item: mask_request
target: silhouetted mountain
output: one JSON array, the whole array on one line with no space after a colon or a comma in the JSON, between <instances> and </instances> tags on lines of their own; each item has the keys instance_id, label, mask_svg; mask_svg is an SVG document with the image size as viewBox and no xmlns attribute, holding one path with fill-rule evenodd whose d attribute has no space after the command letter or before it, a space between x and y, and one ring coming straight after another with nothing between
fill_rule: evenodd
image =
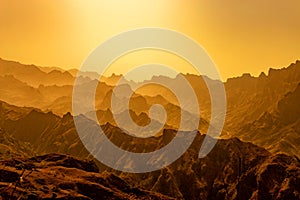
<instances>
[{"instance_id":1,"label":"silhouetted mountain","mask_svg":"<svg viewBox=\"0 0 300 200\"><path fill-rule=\"evenodd\" d=\"M0 125L3 126L3 122L4 123L8 120L17 120L28 114L28 113L34 109L35 108L25 107L19 107L12 105L6 103L2 101L0 101Z\"/></svg>"},{"instance_id":2,"label":"silhouetted mountain","mask_svg":"<svg viewBox=\"0 0 300 200\"><path fill-rule=\"evenodd\" d=\"M46 73L48 73L55 70L62 72L63 72L67 71L62 69L63 68L55 67L43 67L37 66L40 70ZM72 76L74 74L70 73L74 70L67 70Z\"/></svg>"},{"instance_id":3,"label":"silhouetted mountain","mask_svg":"<svg viewBox=\"0 0 300 200\"><path fill-rule=\"evenodd\" d=\"M45 113L33 108L20 108L6 104L7 103L2 102L0 112L0 127L13 135L17 139L22 141L31 143L38 153L69 153L75 155L85 156L88 154L84 149L78 136L74 125L73 118L69 113L61 117L58 116L50 112ZM106 111L99 111L97 112L99 123L105 125L104 129L110 132L110 126L115 127L107 123L108 119L111 124L116 125L109 109ZM137 115L134 111L129 111L132 118L138 125L145 126L151 121L147 114L143 113ZM83 116L80 116L87 126L94 126L95 122ZM138 133L139 130L131 130L129 125L124 127L130 134ZM123 118L124 113L120 113L119 116L125 125L128 120L125 115ZM207 129L208 123L203 119L200 124L203 129ZM161 127L161 125L158 121L154 121L154 126ZM157 136L162 134L162 132L158 132L150 133ZM172 128L172 125L166 125L161 128ZM17 113L15 117L10 117L13 113ZM146 133L142 132L139 134L149 134L146 129ZM144 140L140 140L142 145Z\"/></svg>"},{"instance_id":4,"label":"silhouetted mountain","mask_svg":"<svg viewBox=\"0 0 300 200\"><path fill-rule=\"evenodd\" d=\"M35 151L40 154L43 153L68 153L72 152L72 145L75 146L78 141L80 141L76 132L73 121L73 118L69 113L62 117L57 116L50 112L44 113L38 110L31 108L21 108L9 105L1 101L0 108L0 126L3 130L11 135L17 140L30 143ZM74 155L77 155L78 151L83 149L78 150L74 150ZM69 137L68 141L64 141L65 137Z\"/></svg>"},{"instance_id":5,"label":"silhouetted mountain","mask_svg":"<svg viewBox=\"0 0 300 200\"><path fill-rule=\"evenodd\" d=\"M28 156L26 157L35 155L34 151L31 145L28 143L17 140L11 136L12 135L6 133L4 130L0 129L0 158L3 159L10 158L18 156L24 156L22 157Z\"/></svg>"},{"instance_id":6,"label":"silhouetted mountain","mask_svg":"<svg viewBox=\"0 0 300 200\"><path fill-rule=\"evenodd\" d=\"M22 82L17 79L12 75L3 75L5 76L0 76L0 100L3 100L11 104L17 105L20 106L34 106L38 107L42 105L43 103L43 97L39 92L39 91L23 82Z\"/></svg>"},{"instance_id":7,"label":"silhouetted mountain","mask_svg":"<svg viewBox=\"0 0 300 200\"><path fill-rule=\"evenodd\" d=\"M183 110L178 106L170 103L161 96L155 96L151 97L147 96L145 97L137 94L133 94L129 102L129 106L130 112L134 112L138 115L142 113L147 115L143 123L143 119L137 119L132 116L134 121L140 121L140 124L147 124L149 116L149 110L153 104L162 103L166 112L166 118L167 116L165 127L171 127L175 129L179 129L180 121L183 120L184 127L180 127L184 130L194 130L192 125L197 118L193 114ZM101 116L99 114L104 112L104 110L111 112L111 103L112 97L119 99L121 103L115 106L115 115L120 117L120 114L128 111L128 109L125 105L126 99L124 98L120 100L122 95L118 95L111 90L107 92L101 103L100 101L98 108L99 108L98 117L100 119L100 124L104 124L108 122L115 125L111 117L106 119L102 116L106 116L105 114ZM203 118L200 119L199 130L205 133L207 132L208 122ZM160 115L154 115L153 118L158 122L162 123ZM123 121L128 120L124 114ZM88 112L86 116L91 116ZM112 117L112 115L108 115Z\"/></svg>"},{"instance_id":8,"label":"silhouetted mountain","mask_svg":"<svg viewBox=\"0 0 300 200\"><path fill-rule=\"evenodd\" d=\"M246 137L246 133L241 134L241 136L237 135L246 124L254 124L260 118L269 118L266 113L274 113L277 108L278 101L283 98L286 93L291 92L295 89L300 81L300 62L298 61L286 68L276 70L271 68L267 75L263 73L258 77L253 77L249 74L245 74L240 77L228 79L225 84L227 99L227 114L223 137L228 138L234 136L240 137L261 145L269 149L269 145L264 145L256 141L255 137ZM13 74L0 77L0 99L12 104L20 106L29 106L38 108L44 111L51 111L62 116L66 113L72 111L72 92L73 88L71 85L59 86L40 85L37 89L25 83L19 80L15 77L14 71L19 71L15 74L24 80L24 77L28 79L32 76L34 80L38 81L41 79L34 79L35 73L48 74L42 71L37 67L29 65L24 65L14 62L1 60L0 68L4 73ZM167 114L167 123L165 127L177 129L179 124L181 115L179 111L178 102L174 95L167 89L156 84L151 84L137 90L131 98L129 109L137 114L144 113L149 115L149 109L153 103L160 103L166 108ZM204 77L188 74L185 77L191 84L195 91L198 98L202 122L200 126L200 131L204 133L207 131L202 127L207 127L210 117L210 97L204 81L209 81L212 85L221 83ZM113 95L119 98L117 93L112 93L113 87L103 82L100 82L97 88L96 103L96 108L100 110L111 110L111 96ZM158 76L144 83L151 83L151 81L157 81L170 84L182 91L186 90L178 82L178 77L173 79L168 77ZM273 145L274 150L270 150L277 152L282 148L291 150L284 152L294 152L298 150L289 139L285 145ZM83 97L88 97L87 88L94 84L98 84L98 80L84 82L79 86ZM130 81L123 80L123 84L121 92L132 89L127 85L137 88L138 84ZM277 138L279 131L275 127L276 131L267 131L270 138ZM183 119L187 122L192 122L195 117L192 112ZM111 77L111 83L115 83L122 77L115 75ZM119 104L117 108L118 113L121 113L128 109ZM101 124L107 122L114 124L110 119L105 120L102 116ZM141 118L140 122L146 125L147 117L144 122ZM298 141L298 137L293 136L293 141ZM81 110L90 110L95 108L85 108ZM273 143L275 139L270 139L269 143ZM53 74L60 74L57 69ZM85 106L82 104L74 102L76 105ZM277 126L277 123L269 126Z\"/></svg>"},{"instance_id":9,"label":"silhouetted mountain","mask_svg":"<svg viewBox=\"0 0 300 200\"><path fill-rule=\"evenodd\" d=\"M117 75L113 73L110 77L108 77L102 76L100 80L101 82L105 82L107 84L111 86L115 86L122 77L122 75Z\"/></svg>"},{"instance_id":10,"label":"silhouetted mountain","mask_svg":"<svg viewBox=\"0 0 300 200\"><path fill-rule=\"evenodd\" d=\"M117 116L114 117L118 118L123 125L122 128L128 132L134 134L132 135L137 135L134 133L138 133L138 135L145 135L150 133L151 131L153 134L153 130L157 130L159 127L166 128L171 128L170 126L166 125L164 126L157 121L154 120L154 128L153 126L143 130L143 128L151 122L151 120L146 113L140 113L138 116L134 111L130 110L126 110L121 113L115 115ZM118 126L112 113L109 109L105 111L99 110L96 112L97 116L97 121L98 119L99 124L104 125L108 123L112 124L114 126ZM142 127L137 129L134 127L130 126L130 120L131 120L139 126ZM131 118L131 119L128 118L126 114L128 111ZM88 112L87 117L89 117L89 113Z\"/></svg>"},{"instance_id":11,"label":"silhouetted mountain","mask_svg":"<svg viewBox=\"0 0 300 200\"><path fill-rule=\"evenodd\" d=\"M42 95L46 102L53 102L58 99L64 97L71 97L72 95L73 86L69 85L59 86L55 85L49 86L40 85L37 89L38 92ZM67 112L69 112L68 110Z\"/></svg>"},{"instance_id":12,"label":"silhouetted mountain","mask_svg":"<svg viewBox=\"0 0 300 200\"><path fill-rule=\"evenodd\" d=\"M21 106L25 106L38 108L45 111L51 111L62 116L64 114L72 111L72 99L73 85L62 85L64 86L50 85L46 86L41 84L36 88L29 85L17 79L12 75L5 75L0 77L0 100L7 102L14 105ZM98 86L97 94L106 94L110 89L111 91L111 86L109 86L104 83L100 82ZM79 86L84 96L88 96L90 94L85 94L86 88L94 84L98 84L98 81L92 81L84 82ZM101 103L103 99L102 95L98 95L97 102L97 106Z\"/></svg>"},{"instance_id":13,"label":"silhouetted mountain","mask_svg":"<svg viewBox=\"0 0 300 200\"><path fill-rule=\"evenodd\" d=\"M239 77L229 79L224 83L227 97L227 113L225 126L225 130L234 132L242 126L243 124L252 122L258 118L265 112L269 112L275 109L278 102L286 93L295 90L295 89L300 81L300 61L297 61L286 68L278 69L270 69L268 75L262 74L258 77L254 77L246 73ZM189 82L195 91L198 98L201 115L204 119L209 119L210 115L210 95L205 83L208 82L212 85L219 84L218 81L212 80L208 78L190 74L184 75L184 76ZM166 98L170 102L176 105L177 103L175 96L167 89L156 84L150 84L138 89L137 93L142 95L153 96L160 95ZM145 81L145 83L157 81L170 84L182 91L186 90L182 85L178 84L178 76L174 79L167 77L158 76L149 81Z\"/></svg>"},{"instance_id":14,"label":"silhouetted mountain","mask_svg":"<svg viewBox=\"0 0 300 200\"><path fill-rule=\"evenodd\" d=\"M244 124L252 122L260 117L264 112L271 112L275 109L278 102L286 93L294 90L300 81L300 62L298 61L288 67L277 70L271 68L266 76L263 72L259 77L253 77L249 74L245 74L240 77L228 79L225 84L227 99L227 113L225 127L226 133L231 132L237 132ZM0 60L0 69L2 76L6 74L13 74L15 80L10 76L2 77L0 91L0 99L15 105L22 106L33 106L41 109L45 111L52 111L60 115L71 112L72 96L72 86L74 79L74 75L78 72L72 69L72 74L66 75L73 77L72 82L67 82L71 79L65 77L66 72L52 68L42 71L40 67L36 67L32 65L23 65L16 62ZM155 76L149 81L145 81L148 85L138 89L136 94L132 98L130 105L130 109L138 114L142 112L147 113L150 106L154 101L165 105L171 103L176 106L178 102L175 96L166 88L150 83L157 81L170 84L184 92L185 88L179 83L178 78L171 78L163 76ZM184 76L191 84L198 98L201 116L209 122L210 116L210 96L204 81L210 82L212 85L221 83L205 77L189 74ZM111 109L110 103L113 86L123 76L117 75L110 77L103 77L103 81L107 83L100 83L97 89L96 108L102 110ZM91 81L91 76L99 76L94 72L80 72L82 75L82 91L91 84L96 84L98 81ZM130 81L122 80L123 85L131 85L133 89L140 84ZM67 84L71 86L49 86L48 80L54 81L52 85ZM36 89L29 86L34 85L37 87L41 84L45 85ZM119 113L128 108L120 108ZM83 96L88 96L88 94L83 94ZM31 79L34 80L32 85ZM4 86L9 84L9 87ZM43 71L50 71L47 73Z\"/></svg>"},{"instance_id":15,"label":"silhouetted mountain","mask_svg":"<svg viewBox=\"0 0 300 200\"><path fill-rule=\"evenodd\" d=\"M18 79L19 80L26 83L31 86L36 87L37 87L42 84L45 85L73 85L74 79L74 77L68 72L64 71L64 72L57 70L53 70L48 73L44 72L45 71L40 70L40 68L34 65L24 65L17 62L12 61L8 61L0 59L0 73L2 76L5 75L12 75Z\"/></svg>"}]
</instances>

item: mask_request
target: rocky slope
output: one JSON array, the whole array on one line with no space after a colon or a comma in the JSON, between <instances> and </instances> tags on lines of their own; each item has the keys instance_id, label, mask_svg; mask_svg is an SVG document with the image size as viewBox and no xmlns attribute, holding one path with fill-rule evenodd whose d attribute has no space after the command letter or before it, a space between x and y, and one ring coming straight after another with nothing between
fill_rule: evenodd
<instances>
[{"instance_id":1,"label":"rocky slope","mask_svg":"<svg viewBox=\"0 0 300 200\"><path fill-rule=\"evenodd\" d=\"M274 155L265 150L250 143L244 143L237 139L219 140L214 148L206 158L198 159L198 151L203 139L203 136L198 135L191 147L182 157L168 167L158 171L145 174L134 174L120 173L121 177L139 187L159 192L176 198L193 199L300 199L300 163L298 157L292 157L282 154Z\"/></svg>"},{"instance_id":2,"label":"rocky slope","mask_svg":"<svg viewBox=\"0 0 300 200\"><path fill-rule=\"evenodd\" d=\"M99 169L93 161L89 160L81 160L67 155L51 154L29 158L19 157L15 157L12 159L4 160L0 161L0 196L4 199L85 199L89 200L94 199L157 199L171 199L171 198L161 194L147 191L133 187L118 177L111 173L99 173Z\"/></svg>"},{"instance_id":3,"label":"rocky slope","mask_svg":"<svg viewBox=\"0 0 300 200\"><path fill-rule=\"evenodd\" d=\"M198 153L205 136L198 133L191 147L177 160L169 166L154 172L139 174L123 173L112 170L101 163L97 162L100 171L115 174L121 179L127 182L130 187L137 188L143 190L157 192L178 199L292 199L300 199L300 167L299 158L282 154L272 154L265 149L252 144L243 142L236 138L219 140L213 150L203 159L198 159ZM50 113L43 113L37 110L27 111L28 108L15 108L16 111L9 114L8 110L14 107L2 103L4 108L2 116L9 116L2 120L2 128L18 141L30 143L37 154L54 153L54 152L79 156L83 159L89 158L93 158L85 149L78 137L77 133L74 127L73 117L69 114L61 118ZM116 127L106 123L102 128L110 140L116 145L123 149L128 151L144 153L153 151L161 148L166 145L174 138L176 131L172 130L164 130L161 136L146 138L140 138L132 137ZM81 123L87 127L91 127L96 126L95 122L81 115ZM58 173L64 174L60 168L62 162L51 163L55 169L50 169L54 171L59 168ZM48 198L52 191L46 194L41 192L37 194ZM76 171L78 173L72 174L67 178L77 177L80 172ZM64 191L56 195L70 195ZM46 162L42 161L39 163L43 164ZM86 195L81 193L75 195ZM60 180L57 184L65 180Z\"/></svg>"},{"instance_id":4,"label":"rocky slope","mask_svg":"<svg viewBox=\"0 0 300 200\"><path fill-rule=\"evenodd\" d=\"M33 148L30 143L28 143L17 140L9 134L4 131L5 130L0 129L0 158L11 158L17 156L31 156L35 155Z\"/></svg>"},{"instance_id":5,"label":"rocky slope","mask_svg":"<svg viewBox=\"0 0 300 200\"><path fill-rule=\"evenodd\" d=\"M69 156L53 154L42 157L27 159L19 157L35 154L55 153L75 155L83 159L93 159L82 144L75 129L73 117L70 113L63 113L71 109L71 96L72 86L64 82L58 82L60 86L53 86L49 78L70 80L71 73L58 70L42 70L34 66L24 66L18 63L0 60L0 99L21 105L28 105L40 108L47 112L34 108L13 106L0 101L0 136L2 159L7 160L2 163L4 171L0 173L1 182L1 192L7 197L13 193L20 195L28 195L32 198L40 197L45 198L61 197L88 198L94 199L95 196L89 196L76 184L71 187L40 190L44 182L36 183L35 179L40 176L58 185L63 179L53 179L49 178L50 171L66 176L69 182L73 178L80 183L90 181L84 188L95 188L96 195L99 187L103 189L101 195L111 194L110 198L134 198L127 192L123 190L118 186L124 184L131 188L139 188L144 194L135 198L143 198L146 193L156 192L179 199L299 199L300 178L299 165L300 123L299 119L300 81L300 61L280 70L270 69L267 75L263 73L258 77L253 77L249 74L228 80L225 84L227 94L228 106L227 120L225 125L227 130L223 135L224 139L218 141L212 152L205 158L199 159L197 154L205 136L198 133L194 142L187 152L171 165L163 169L154 172L142 174L131 174L114 171L98 162L96 162L101 172L117 174L118 178L124 182L106 186L101 184L95 187L95 181L88 180L78 174L91 173L81 166L94 166L94 164L81 164L87 161L77 160ZM116 145L125 150L142 153L156 150L166 145L174 138L176 131L173 130L180 119L180 114L177 102L169 91L153 85L141 89L133 95L130 104L130 114L138 124L145 125L149 124L148 109L152 103L161 103L167 108L168 116L167 124L161 133L147 139L131 137L119 128L115 127L110 110L111 95L118 95L113 93L111 83L118 80L120 76L115 76L107 84L103 82L99 84L96 104L102 108L97 113L103 129L109 139ZM187 78L196 91L201 91L197 95L203 116L209 118L209 96L202 77L187 74ZM14 189L14 182L22 186L20 177L23 167L19 168L19 164L28 162L41 169L37 174L32 170L33 179L29 180L28 184ZM81 124L87 127L94 127L98 125L93 121L84 116L78 116ZM84 97L90 95L85 93L85 88L92 84L99 83L88 78L83 80L81 86ZM171 79L167 77L154 77L154 79L162 79L176 85L176 79ZM53 114L50 110L61 111L61 116ZM108 178L104 173L93 175ZM209 120L204 120L202 125L207 126ZM18 177L12 180L7 181L7 177ZM125 90L131 90L128 85L124 85ZM28 193L26 188L33 188L32 192ZM120 116L125 108L119 108ZM36 73L36 79L29 78ZM38 86L41 80L45 86ZM211 79L206 80L219 85ZM13 159L18 160L18 164L14 163ZM184 119L190 121L193 117ZM68 171L74 168L78 171ZM151 91L158 92L153 95ZM73 161L78 164L72 165ZM70 158L72 162L66 161ZM255 144L242 141L249 141Z\"/></svg>"},{"instance_id":6,"label":"rocky slope","mask_svg":"<svg viewBox=\"0 0 300 200\"><path fill-rule=\"evenodd\" d=\"M219 140L211 153L206 158L198 159L198 151L205 136L198 134L194 142L187 152L171 165L155 172L139 174L124 173L112 170L100 163L96 164L90 160L78 160L71 156L54 154L35 157L30 159L22 157L15 157L1 161L2 169L0 174L1 182L0 194L5 198L12 194L16 196L24 195L24 197L33 198L38 197L48 199L55 197L63 199L70 198L97 199L105 197L111 199L139 199L151 195L153 199L167 199L167 196L180 199L300 199L300 158L279 154L272 154L262 148L249 143L244 143L237 139ZM171 140L176 131L166 129L162 137L144 140L133 138L111 126L103 127L108 133L108 137L117 145L126 150L137 152L142 152L154 150L160 148Z\"/></svg>"},{"instance_id":7,"label":"rocky slope","mask_svg":"<svg viewBox=\"0 0 300 200\"><path fill-rule=\"evenodd\" d=\"M227 116L226 125L231 131L235 131L245 124L250 123L257 119L266 112L271 112L275 110L278 103L284 96L286 93L291 92L295 90L300 81L300 61L296 61L296 62L285 68L279 69L269 69L267 76L263 73L258 77L253 77L249 74L245 74L241 77L229 79L227 81L225 84L227 97L227 108L228 112Z\"/></svg>"},{"instance_id":8,"label":"rocky slope","mask_svg":"<svg viewBox=\"0 0 300 200\"><path fill-rule=\"evenodd\" d=\"M246 141L250 141L256 144L264 147L274 153L283 152L291 155L295 155L300 156L299 146L300 142L300 104L299 106L300 98L300 83L295 90L286 94L278 103L276 109L272 112L265 112L260 118L256 120L252 123L245 124L236 135L242 139Z\"/></svg>"}]
</instances>

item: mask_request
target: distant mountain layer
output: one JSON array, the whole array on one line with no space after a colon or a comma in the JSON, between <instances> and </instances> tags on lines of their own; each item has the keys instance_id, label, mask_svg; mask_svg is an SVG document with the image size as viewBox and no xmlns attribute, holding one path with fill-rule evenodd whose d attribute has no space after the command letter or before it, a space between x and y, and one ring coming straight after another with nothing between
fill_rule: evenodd
<instances>
[{"instance_id":1,"label":"distant mountain layer","mask_svg":"<svg viewBox=\"0 0 300 200\"><path fill-rule=\"evenodd\" d=\"M0 60L0 99L14 105L35 107L47 111L51 111L62 116L68 112L72 112L72 96L73 84L78 71L76 70L65 71L58 68L49 68L37 67L33 65L24 65L16 62ZM227 113L225 126L226 132L235 132L240 129L242 125L252 122L260 117L264 112L272 112L276 107L278 102L285 94L294 90L300 81L300 62L298 61L289 66L278 70L270 69L267 75L263 73L258 77L253 77L249 74L244 74L243 76L229 79L224 83L227 97ZM167 88L151 83L157 81L170 84L180 91L185 91L183 85L179 82L178 77L172 78L161 76L155 76L149 81L143 82L148 84L138 89L133 96L130 105L130 109L138 114L142 112L147 113L150 106L154 103L158 103L163 105L172 104L178 107L178 101L173 93ZM208 82L213 86L221 83L205 77L188 74L184 76L190 83L197 95L201 115L206 121L210 121L210 96L205 83ZM113 92L113 85L123 77L114 75L111 77L102 77L101 81L97 89L96 108L100 110L104 110L111 109L110 103L112 94L119 95ZM99 76L96 72L79 72L80 87L83 93L83 97L91 95L84 92L90 86L99 82L93 80ZM123 80L124 89L128 90L139 87L139 84L132 81Z\"/></svg>"},{"instance_id":2,"label":"distant mountain layer","mask_svg":"<svg viewBox=\"0 0 300 200\"><path fill-rule=\"evenodd\" d=\"M299 114L294 113L299 106L296 102L290 106L283 106L280 111L281 118L277 118L279 102L283 100L286 94L295 91L300 81L300 62L298 61L289 66L278 70L270 69L267 75L263 73L258 77L252 77L249 73L239 77L229 79L224 83L227 97L227 110L226 119L222 138L238 137L244 140L253 142L264 147L273 152L285 152L291 154L299 155L299 131L298 124ZM11 61L0 60L0 99L13 105L34 107L46 112L52 112L61 116L69 112L72 114L72 100L73 83L78 70L63 71L58 68L47 68L25 65ZM135 123L146 126L150 121L149 110L152 104L160 104L164 106L167 112L167 122L163 128L178 129L182 115L178 101L173 93L167 88L151 83L157 81L170 84L180 91L185 91L183 85L179 84L178 77L172 78L161 76L155 76L149 81L143 83L150 83L133 92L128 109L121 104L116 105L116 115L121 116L128 110ZM82 98L86 98L91 95L86 88L98 84L96 96L96 106L98 119L102 125L109 123L116 126L111 107L112 96L124 103L126 99L122 99L122 94L140 85L132 81L123 80L121 88L116 92L113 85L122 78L121 76L103 77L100 82L92 79L99 75L92 72L80 72L81 78L79 89L82 93ZM210 96L205 83L209 82L213 86L221 83L205 77L188 74L184 75L196 92L201 114L201 121L198 128L202 133L206 133L210 118ZM185 113L184 122L189 127L189 123L195 119L194 113ZM292 123L282 123L291 112L296 120ZM85 108L81 102L74 101L73 103L83 110L92 110L95 108ZM160 119L154 118L158 127L162 123ZM122 117L122 121L126 122L130 119ZM86 112L86 116L91 117L90 112Z\"/></svg>"},{"instance_id":3,"label":"distant mountain layer","mask_svg":"<svg viewBox=\"0 0 300 200\"><path fill-rule=\"evenodd\" d=\"M22 172L22 166L26 168L22 184L18 184L14 194L18 195L22 192L31 195L23 188L37 188L33 195L45 198L51 198L53 194L66 199L66 195L84 196L94 199L100 195L112 195L107 197L116 197L124 196L125 199L131 195L140 195L135 198L143 198L145 194L160 198L172 197L178 199L300 199L300 162L298 157L281 154L272 154L263 148L249 143L243 142L236 138L218 140L212 151L203 159L198 159L198 153L205 135L198 133L190 148L177 160L169 166L153 172L141 174L134 174L115 171L98 162L96 162L101 173L105 171L109 175L97 174L97 169L93 163L78 160L68 156L54 154L30 159L22 158L2 161L2 165L6 166L1 174L8 173L10 176L1 176L3 195L10 195L13 189L8 187L9 183L14 183L18 181ZM62 117L57 116L52 113L44 113L38 110L10 106L2 101L0 127L17 141L30 143L31 147L38 155L52 153L69 154L84 159L92 157L81 143L74 126L73 118L69 113ZM156 150L166 145L174 138L176 130L165 129L162 135L145 139L132 137L125 133L120 129L109 124L105 124L102 128L109 139L116 145L125 150L135 152L148 152ZM78 119L80 123L88 128L97 126L94 121L81 115ZM43 185L52 185L56 187L43 188ZM30 175L26 176L32 168L36 168ZM139 188L138 190L132 189L122 189L125 188ZM111 178L111 173L117 174ZM93 140L100 145L100 141ZM113 182L104 181L113 179ZM86 193L87 190L92 192Z\"/></svg>"},{"instance_id":4,"label":"distant mountain layer","mask_svg":"<svg viewBox=\"0 0 300 200\"><path fill-rule=\"evenodd\" d=\"M228 132L234 132L241 127L241 125L252 122L260 117L265 112L271 112L276 108L277 104L284 96L287 93L295 90L300 80L300 61L297 61L286 68L278 69L270 69L267 75L263 73L258 77L254 77L246 73L239 77L229 79L224 83L227 99L227 111L225 127ZM213 86L219 83L206 77L188 74L184 76L190 83L197 95L201 112L201 116L208 120L210 116L210 107L211 105L209 92L206 85L206 81ZM160 95L167 98L169 102L176 104L176 98L165 88L156 84L151 84L152 81L158 80L163 83L167 83L172 85L181 91L185 91L185 89L182 85L178 84L177 77L173 79L166 77L161 76L157 77L153 77L153 79L145 82L150 84L137 90L138 94L150 96L155 96ZM136 87L134 83L130 83L132 87Z\"/></svg>"},{"instance_id":5,"label":"distant mountain layer","mask_svg":"<svg viewBox=\"0 0 300 200\"><path fill-rule=\"evenodd\" d=\"M45 85L73 85L74 79L74 78L70 73L59 70L53 70L47 73L43 71L38 67L33 65L24 65L17 62L11 61L7 61L0 59L0 73L2 76L5 75L12 75L21 81L26 83L31 86L36 87L37 87L42 84Z\"/></svg>"}]
</instances>

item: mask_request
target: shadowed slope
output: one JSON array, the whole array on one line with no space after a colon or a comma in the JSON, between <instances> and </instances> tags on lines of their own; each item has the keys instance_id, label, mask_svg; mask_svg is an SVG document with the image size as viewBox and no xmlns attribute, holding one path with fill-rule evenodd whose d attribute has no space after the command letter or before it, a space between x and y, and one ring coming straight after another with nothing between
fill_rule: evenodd
<instances>
[{"instance_id":1,"label":"shadowed slope","mask_svg":"<svg viewBox=\"0 0 300 200\"><path fill-rule=\"evenodd\" d=\"M236 133L236 137L237 136L244 140L252 142L256 144L264 147L272 152L282 152L287 153L291 155L295 155L300 156L299 146L300 142L300 108L299 104L300 100L300 83L295 91L287 93L279 102L275 111L269 113L269 112L264 113L260 118L252 123L246 124L240 131Z\"/></svg>"},{"instance_id":2,"label":"shadowed slope","mask_svg":"<svg viewBox=\"0 0 300 200\"><path fill-rule=\"evenodd\" d=\"M137 174L123 173L112 170L100 163L97 163L100 171L108 171L117 174L121 179L126 181L131 187L145 190L158 192L178 199L182 198L187 199L270 199L299 199L300 166L298 158L281 154L277 155L272 154L262 148L252 144L243 142L236 138L218 140L216 145L210 153L203 159L198 158L199 150L205 136L198 133L190 148L177 160L169 166L157 171L141 174ZM66 153L84 158L92 158L86 150L79 139L76 131L74 127L73 117L68 114L61 118L50 113L42 113L38 111L31 111L23 116L19 116L10 121L10 126L7 125L6 131L11 132L18 138L29 142L34 150L39 154L49 153L53 152ZM176 133L174 130L164 130L162 135L145 139L132 137L125 133L120 129L109 124L105 124L102 128L110 140L119 147L125 150L135 152L150 152L160 148L166 145L172 140ZM65 161L59 162L53 161L51 171L55 171L61 167L75 167L76 168L84 166L78 162L68 161L66 165ZM36 119L39 119L39 125L36 130L33 130L35 137L23 137L21 132L28 131L26 124ZM79 116L80 123L90 128L96 126L95 122L83 116ZM71 173L70 178L78 177L77 173ZM40 126L46 128L40 130ZM84 192L79 194L87 195ZM3 124L6 124L5 119Z\"/></svg>"},{"instance_id":3,"label":"shadowed slope","mask_svg":"<svg viewBox=\"0 0 300 200\"><path fill-rule=\"evenodd\" d=\"M82 160L66 155L51 154L30 158L15 158L10 160L0 161L0 197L7 199L16 199L20 198L35 199L154 199L172 199L168 197L154 192L147 191L140 189L131 187L130 185L118 177L111 173L98 173L98 168L93 161Z\"/></svg>"}]
</instances>

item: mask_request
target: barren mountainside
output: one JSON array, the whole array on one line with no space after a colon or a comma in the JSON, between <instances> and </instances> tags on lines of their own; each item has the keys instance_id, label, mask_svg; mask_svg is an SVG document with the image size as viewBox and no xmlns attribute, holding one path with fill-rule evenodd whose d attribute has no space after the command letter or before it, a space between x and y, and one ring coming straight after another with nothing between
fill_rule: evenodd
<instances>
[{"instance_id":1,"label":"barren mountainside","mask_svg":"<svg viewBox=\"0 0 300 200\"><path fill-rule=\"evenodd\" d=\"M259 118L253 122L245 125L235 135L246 141L250 141L260 146L264 147L272 152L283 152L291 155L295 155L300 156L299 146L300 142L300 101L300 83L297 88L293 91L286 94L278 103L276 109L272 112L266 112Z\"/></svg>"},{"instance_id":2,"label":"barren mountainside","mask_svg":"<svg viewBox=\"0 0 300 200\"><path fill-rule=\"evenodd\" d=\"M103 77L99 80L95 80L99 75L94 72L79 72L75 70L66 71L55 67L38 67L0 59L0 196L4 199L147 199L282 199L300 199L300 105L300 62L298 61L285 68L269 70L268 74L262 73L258 78L246 73L239 77L228 79L224 84L226 90L227 110L224 129L220 138L212 138L206 135L210 120L210 96L205 83L209 82L213 87L222 83L204 76L190 74L182 75L189 81L197 96L201 114L198 130L190 129L197 118L192 111L182 110L176 97L169 89L152 83L154 81L170 84L179 90L185 92L184 86L180 84L179 77L154 76L151 80L143 82L151 84L132 90L140 85L132 81L123 80L119 88L114 87L115 83L124 77L114 74L110 77ZM182 137L190 135L191 131L197 134L192 144L186 152L172 164L159 170L147 173L127 173L114 170L97 161L86 149L79 137L75 126L74 119L85 131L84 138L89 138L96 144L102 144L103 138L91 138L100 124L107 138L122 150L138 153L145 153L157 150L169 144L177 133L181 119L186 126L180 130ZM80 76L78 86L82 99L90 98L91 94L87 88L97 85L94 108L87 108L79 101L72 99L73 83L78 72ZM147 126L151 120L149 110L153 104L161 104L166 110L166 123L162 124L161 117L154 113L153 117L154 127L144 130L129 125L131 119L140 126ZM210 143L217 142L212 151L206 157L199 159L198 154L205 137ZM122 158L118 160L111 152L107 152L113 162L124 164ZM111 98L116 98L120 103L116 105L113 114L111 106ZM72 111L72 103L80 108L76 116ZM123 129L117 127L116 116L124 124ZM134 137L140 135L151 133L149 138ZM123 96L127 92L132 92L130 99ZM94 148L93 153L98 154L101 148ZM129 99L129 108L122 105ZM158 132L152 133L154 128L161 127ZM136 164L129 164L133 168L138 168ZM93 109L98 118L94 120ZM84 109L90 111L81 113ZM127 111L131 118L126 115Z\"/></svg>"},{"instance_id":3,"label":"barren mountainside","mask_svg":"<svg viewBox=\"0 0 300 200\"><path fill-rule=\"evenodd\" d=\"M29 158L15 157L13 159L1 160L0 163L1 168L0 173L0 196L4 199L80 199L84 200L101 199L172 199L172 198L156 193L132 187L127 183L118 177L111 173L99 173L99 169L93 161L89 160L81 160L67 155L51 154Z\"/></svg>"},{"instance_id":4,"label":"barren mountainside","mask_svg":"<svg viewBox=\"0 0 300 200\"><path fill-rule=\"evenodd\" d=\"M298 157L281 154L273 154L261 147L248 143L243 142L236 138L218 140L213 150L203 159L198 159L198 152L205 136L198 133L193 143L187 152L171 165L155 172L140 174L123 173L115 171L96 161L100 174L94 174L78 173L78 169L72 169L82 166L82 161L74 161L72 157L53 155L29 159L21 158L21 162L30 162L37 167L37 171L32 172L27 178L29 182L25 182L29 188L33 187L34 195L47 198L54 194L63 198L74 195L78 197L83 195L94 199L90 195L110 195L116 198L122 196L146 194L142 192L137 194L123 189L123 187L135 188L163 199L170 197L178 199L286 199L300 199L300 165ZM81 159L92 159L81 143L74 127L72 115L68 114L61 118L51 113L44 113L34 109L28 112L26 108L20 108L8 105L2 102L2 116L8 116L0 121L2 128L18 141L29 142L38 155L56 152L81 157ZM110 124L106 124L103 129L109 139L122 149L135 152L149 152L160 148L169 143L176 134L175 130L164 130L162 135L145 139L132 137ZM93 180L87 179L87 177L103 177L103 173L109 176L114 176L120 181L114 185L109 185L108 189L99 190L104 186ZM6 169L17 178L9 181L2 177L3 188L8 187L9 183L15 182L23 171L14 169L15 163ZM79 116L82 123L88 127L96 126L95 122L83 116ZM50 182L45 185L53 184L58 186L45 188L36 185L41 183L34 181L38 178ZM14 193L18 194L22 190L24 194L28 194L22 189L26 184L20 184ZM85 194L81 187L92 188L94 193ZM7 189L2 195L9 195L11 190ZM16 110L12 118L9 111ZM72 177L79 177L70 183ZM14 162L6 159L4 163ZM87 168L94 169L93 165ZM29 174L30 170L25 172Z\"/></svg>"}]
</instances>

